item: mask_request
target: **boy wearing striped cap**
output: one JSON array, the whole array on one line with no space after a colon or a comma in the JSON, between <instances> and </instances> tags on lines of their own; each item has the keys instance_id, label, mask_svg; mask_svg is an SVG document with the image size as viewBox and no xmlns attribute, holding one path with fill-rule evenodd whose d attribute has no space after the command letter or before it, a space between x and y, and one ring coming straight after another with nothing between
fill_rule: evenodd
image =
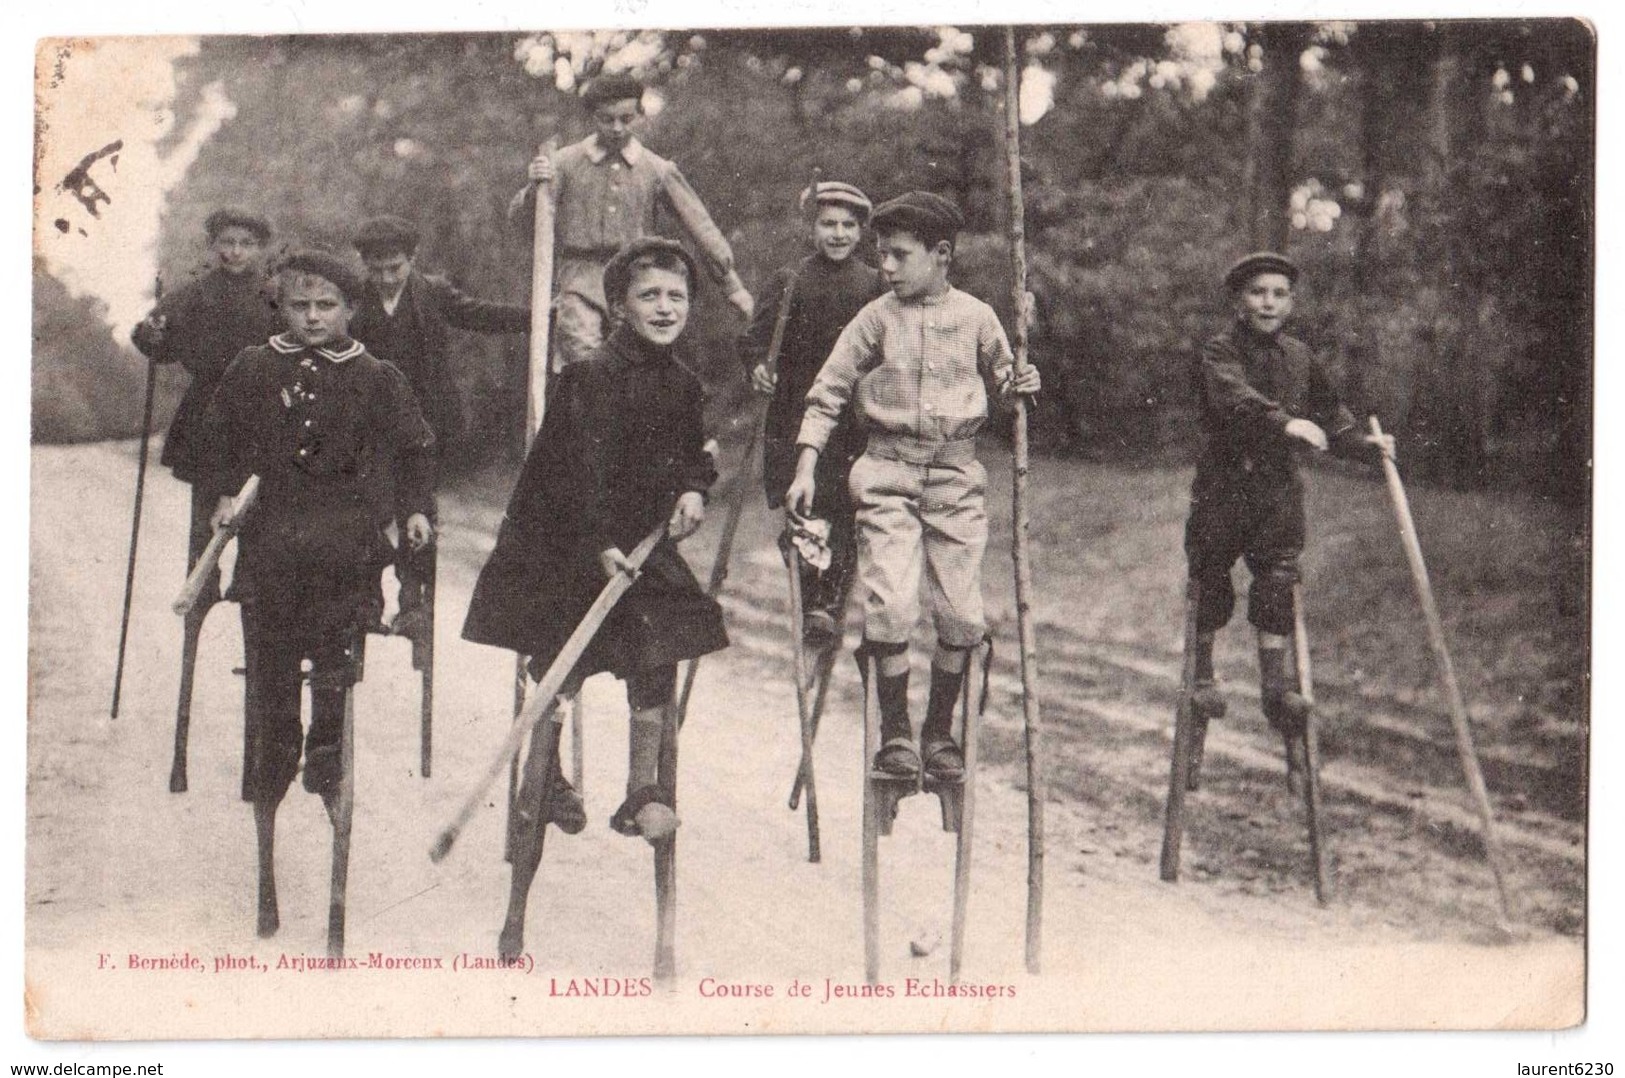
<instances>
[{"instance_id":1,"label":"boy wearing striped cap","mask_svg":"<svg viewBox=\"0 0 1625 1078\"><path fill-rule=\"evenodd\" d=\"M838 182L822 182L801 192L800 207L809 224L813 253L781 268L769 279L752 322L739 341L739 352L756 391L770 397L764 437L764 484L769 507L780 507L794 474L799 430L806 396L841 332L866 304L887 291L877 271L854 255L873 206L856 186ZM839 631L842 601L856 560L852 505L847 490L847 476L863 448L863 432L848 414L834 431L818 462L813 516L829 523L830 566L825 570L803 563L804 633L813 646L828 645ZM767 367L774 331L786 302L789 309L775 371Z\"/></svg>"},{"instance_id":2,"label":"boy wearing striped cap","mask_svg":"<svg viewBox=\"0 0 1625 1078\"><path fill-rule=\"evenodd\" d=\"M1215 684L1212 649L1216 633L1231 617L1235 602L1230 568L1243 558L1252 574L1247 619L1257 628L1262 706L1269 724L1281 734L1287 755L1289 788L1295 789L1304 766L1302 742L1308 708L1287 668L1287 639L1294 629L1293 590L1299 579L1299 558L1305 542L1303 487L1294 452L1306 448L1352 457L1394 452L1391 437L1363 435L1340 398L1337 383L1308 345L1282 331L1292 311L1299 268L1290 258L1274 252L1256 252L1235 261L1223 278L1236 316L1230 327L1203 344L1196 384L1207 443L1197 465L1185 535L1189 574L1197 589L1193 714L1200 724L1224 715L1225 703Z\"/></svg>"},{"instance_id":3,"label":"boy wearing striped cap","mask_svg":"<svg viewBox=\"0 0 1625 1078\"><path fill-rule=\"evenodd\" d=\"M948 274L963 216L954 202L935 194L915 190L879 206L872 216L882 276L891 291L865 306L842 333L807 397L795 477L785 497L794 511L808 514L817 491L817 465L845 409L852 406L869 442L849 475L859 538L859 577L865 597L864 655L877 658L883 745L873 766L896 776L926 774L945 781L963 778L964 754L951 735L952 712L962 685L969 653L986 635L981 592L981 562L987 539L984 469L975 457L976 435L986 420L989 397L1012 404L1039 391L1039 371L1029 364L1016 376L1011 348L991 307L949 285ZM921 569L926 574L937 641L926 717L917 749L907 706L908 641L918 617Z\"/></svg>"}]
</instances>

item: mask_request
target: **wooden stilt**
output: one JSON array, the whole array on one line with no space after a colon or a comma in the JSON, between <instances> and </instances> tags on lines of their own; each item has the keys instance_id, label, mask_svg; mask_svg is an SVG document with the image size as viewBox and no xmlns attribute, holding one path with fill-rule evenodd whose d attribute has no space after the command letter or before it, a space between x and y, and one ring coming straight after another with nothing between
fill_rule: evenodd
<instances>
[{"instance_id":1,"label":"wooden stilt","mask_svg":"<svg viewBox=\"0 0 1625 1078\"><path fill-rule=\"evenodd\" d=\"M957 983L962 968L970 891L975 807L975 782L979 753L980 702L985 671L977 656L985 659L989 645L985 643L968 655L962 687L960 738L965 764L964 778L958 783L957 833L950 945L950 980Z\"/></svg>"},{"instance_id":2,"label":"wooden stilt","mask_svg":"<svg viewBox=\"0 0 1625 1078\"><path fill-rule=\"evenodd\" d=\"M420 671L421 679L420 712L420 775L427 780L432 773L433 708L436 619L436 587L438 548L436 543L423 552L427 564L422 607L426 615L427 630L422 639L413 638L413 665Z\"/></svg>"},{"instance_id":3,"label":"wooden stilt","mask_svg":"<svg viewBox=\"0 0 1625 1078\"><path fill-rule=\"evenodd\" d=\"M204 606L191 610L183 620L183 645L171 772L168 789L173 793L185 793L188 788L187 765L191 711L194 692L195 670L203 622L210 607Z\"/></svg>"},{"instance_id":4,"label":"wooden stilt","mask_svg":"<svg viewBox=\"0 0 1625 1078\"><path fill-rule=\"evenodd\" d=\"M1306 772L1304 786L1308 836L1314 879L1316 899L1323 906L1329 901L1331 890L1320 819L1319 746L1310 654L1305 624L1301 582L1293 586L1295 662L1300 693L1308 706L1304 732Z\"/></svg>"},{"instance_id":5,"label":"wooden stilt","mask_svg":"<svg viewBox=\"0 0 1625 1078\"><path fill-rule=\"evenodd\" d=\"M274 862L275 822L280 802L276 801L254 801L258 862L257 935L261 939L271 938L278 932L280 925Z\"/></svg>"},{"instance_id":6,"label":"wooden stilt","mask_svg":"<svg viewBox=\"0 0 1625 1078\"><path fill-rule=\"evenodd\" d=\"M787 547L786 563L790 595L790 628L793 656L793 668L801 738L801 762L798 772L799 785L805 794L809 850L808 861L817 864L821 857L816 788L813 771L813 729L807 672L806 651L803 634L804 616L800 553L791 542Z\"/></svg>"},{"instance_id":7,"label":"wooden stilt","mask_svg":"<svg viewBox=\"0 0 1625 1078\"><path fill-rule=\"evenodd\" d=\"M879 662L865 651L860 654L863 678L863 721L864 727L862 768L865 779L863 787L862 830L862 909L866 980L871 984L878 983L880 967L879 944L879 879L878 846L881 807L873 771L873 761L880 748L878 694Z\"/></svg>"},{"instance_id":8,"label":"wooden stilt","mask_svg":"<svg viewBox=\"0 0 1625 1078\"><path fill-rule=\"evenodd\" d=\"M344 955L348 873L354 808L354 715L356 684L360 679L361 656L365 641L365 631L357 631L348 658L354 675L346 677L340 750L341 776L332 815L334 835L328 934L328 954L334 958Z\"/></svg>"},{"instance_id":9,"label":"wooden stilt","mask_svg":"<svg viewBox=\"0 0 1625 1078\"><path fill-rule=\"evenodd\" d=\"M1197 721L1192 708L1196 652L1195 646L1198 594L1196 581L1187 581L1182 670L1175 720L1175 732L1160 867L1161 879L1176 883L1179 877L1186 794L1190 786L1192 759L1196 751Z\"/></svg>"},{"instance_id":10,"label":"wooden stilt","mask_svg":"<svg viewBox=\"0 0 1625 1078\"><path fill-rule=\"evenodd\" d=\"M676 977L675 942L677 905L676 880L676 832L654 843L654 865L656 896L656 938L654 958L654 977L663 984L670 985ZM658 775L658 785L669 795L674 811L677 807L678 771L678 723L674 704L669 702L665 709Z\"/></svg>"}]
</instances>

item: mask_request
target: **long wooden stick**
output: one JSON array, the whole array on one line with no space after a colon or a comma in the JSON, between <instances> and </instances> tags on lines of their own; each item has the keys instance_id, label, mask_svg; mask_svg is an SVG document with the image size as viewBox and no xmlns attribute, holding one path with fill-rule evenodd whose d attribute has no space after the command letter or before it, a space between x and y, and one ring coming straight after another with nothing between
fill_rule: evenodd
<instances>
[{"instance_id":1,"label":"long wooden stick","mask_svg":"<svg viewBox=\"0 0 1625 1078\"><path fill-rule=\"evenodd\" d=\"M259 475L251 475L235 497L231 516L216 530L172 604L173 613L184 616L192 612L217 566L227 543L236 536L257 499L260 483Z\"/></svg>"},{"instance_id":2,"label":"long wooden stick","mask_svg":"<svg viewBox=\"0 0 1625 1078\"><path fill-rule=\"evenodd\" d=\"M465 800L451 822L440 834L430 853L431 860L439 862L449 853L461 831L473 816L490 787L519 750L526 736L551 708L574 667L615 605L633 583L633 575L618 571L607 583L562 648L513 723L501 749L475 788ZM639 569L666 533L668 525L664 520L644 538L628 557L628 562L634 571Z\"/></svg>"},{"instance_id":3,"label":"long wooden stick","mask_svg":"<svg viewBox=\"0 0 1625 1078\"><path fill-rule=\"evenodd\" d=\"M150 443L151 423L154 404L157 370L157 361L148 359L132 523L113 692L109 718L118 718L128 631L130 621L144 490L144 483ZM162 281L160 276L155 286L155 302L162 299Z\"/></svg>"},{"instance_id":4,"label":"long wooden stick","mask_svg":"<svg viewBox=\"0 0 1625 1078\"><path fill-rule=\"evenodd\" d=\"M1041 968L1044 841L1044 805L1046 797L1046 777L1038 683L1037 643L1031 608L1032 578L1028 543L1029 521L1026 495L1029 463L1026 407L1024 403L1014 413L1013 550L1027 755L1029 824L1026 968L1035 975ZM1005 27L1005 149L1010 207L1009 224L1012 270L1012 292L1016 323L1014 351L1015 372L1019 374L1027 363L1029 305L1027 300L1024 213L1021 173L1019 118L1019 69L1014 27Z\"/></svg>"},{"instance_id":5,"label":"long wooden stick","mask_svg":"<svg viewBox=\"0 0 1625 1078\"><path fill-rule=\"evenodd\" d=\"M1395 462L1384 452L1381 462L1413 581L1427 625L1429 638L1449 705L1457 748L1467 785L1480 818L1486 855L1496 886L1501 927L1509 932L1512 924L1511 903L1498 842L1495 835L1493 812L1475 748L1465 701L1453 665L1406 494ZM1382 430L1376 416L1370 416L1369 423L1372 434L1381 436Z\"/></svg>"},{"instance_id":6,"label":"long wooden stick","mask_svg":"<svg viewBox=\"0 0 1625 1078\"><path fill-rule=\"evenodd\" d=\"M531 312L527 382L525 439L520 458L525 457L543 421L546 401L546 390L551 366L550 345L552 292L554 271L554 205L551 184L538 182L535 191L532 270L530 294ZM505 829L505 858L511 862L513 856L511 823L518 793L519 765L517 751L511 760L507 801L508 825ZM516 655L514 681L514 715L520 715L524 707L527 691L526 656ZM556 135L539 147L539 153L551 156L558 143ZM578 724L573 733L579 736Z\"/></svg>"},{"instance_id":7,"label":"long wooden stick","mask_svg":"<svg viewBox=\"0 0 1625 1078\"><path fill-rule=\"evenodd\" d=\"M1330 900L1331 888L1321 830L1321 795L1319 773L1319 743L1311 663L1302 596L1302 583L1293 585L1295 663L1300 693L1308 706L1304 729L1305 765L1304 788L1308 833L1317 902L1324 905Z\"/></svg>"}]
</instances>

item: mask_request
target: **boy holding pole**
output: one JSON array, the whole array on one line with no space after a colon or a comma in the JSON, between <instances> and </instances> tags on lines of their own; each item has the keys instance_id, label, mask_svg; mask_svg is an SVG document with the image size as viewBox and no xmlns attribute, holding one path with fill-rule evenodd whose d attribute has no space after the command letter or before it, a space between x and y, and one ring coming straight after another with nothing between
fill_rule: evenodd
<instances>
[{"instance_id":1,"label":"boy holding pole","mask_svg":"<svg viewBox=\"0 0 1625 1078\"><path fill-rule=\"evenodd\" d=\"M770 280L748 330L740 337L740 352L756 392L771 396L766 418L763 479L769 508L781 507L795 471L798 435L807 394L842 331L864 306L886 292L878 272L854 255L873 206L860 189L841 182L820 182L800 193L801 210L809 222L814 253L781 268ZM849 414L837 427L819 457L813 515L829 523L830 566L824 570L802 563L802 588L805 599L804 636L817 647L829 643L839 631L842 604L856 559L852 505L846 486L851 467L863 449L863 434ZM789 305L775 373L767 365L775 328L785 304Z\"/></svg>"},{"instance_id":2,"label":"boy holding pole","mask_svg":"<svg viewBox=\"0 0 1625 1078\"><path fill-rule=\"evenodd\" d=\"M553 366L556 371L593 353L603 345L609 328L611 302L602 291L602 276L611 258L627 243L657 233L656 218L662 208L674 214L700 253L707 271L745 318L750 318L755 304L735 269L731 247L676 164L651 152L633 133L643 115L644 85L632 75L616 73L593 78L581 95L595 131L586 138L554 153L538 153L526 170L530 182L510 202L509 213L532 221L536 185L549 185L556 203L553 336Z\"/></svg>"},{"instance_id":3,"label":"boy holding pole","mask_svg":"<svg viewBox=\"0 0 1625 1078\"><path fill-rule=\"evenodd\" d=\"M904 777L925 773L940 781L964 778L964 752L951 736L952 712L961 692L969 653L985 636L980 567L986 544L985 473L975 454L977 433L985 422L989 397L1012 404L1039 391L1039 370L1027 365L1018 376L1004 331L990 306L950 286L948 274L963 216L952 200L915 190L879 206L871 218L888 293L868 304L842 333L806 399L795 477L785 497L793 512L810 514L816 492L818 462L848 405L854 408L869 442L849 475L859 538L859 578L865 597L864 655L878 659L882 745L873 764L877 770ZM918 618L921 569L926 571L937 638L927 712L917 749L908 710L908 641Z\"/></svg>"},{"instance_id":4,"label":"boy holding pole","mask_svg":"<svg viewBox=\"0 0 1625 1078\"><path fill-rule=\"evenodd\" d=\"M325 252L307 251L289 255L278 271L278 300L288 330L258 347L243 350L224 373L209 408L209 436L217 451L199 486L218 497L213 524L221 527L232 516L232 496L251 474L260 477L258 504L239 531L239 555L230 597L241 603L246 664L245 735L242 798L254 805L262 852L261 935L276 931L274 891L268 911L264 899L275 814L304 757L303 786L322 798L338 830L348 828L339 811L346 702L359 668L360 628L377 618L373 605L380 572L392 556L384 528L398 516L405 520L404 540L418 549L430 542L432 433L404 376L347 335L363 284L345 262ZM307 735L301 724L301 663L310 659L311 724Z\"/></svg>"},{"instance_id":5,"label":"boy holding pole","mask_svg":"<svg viewBox=\"0 0 1625 1078\"><path fill-rule=\"evenodd\" d=\"M1294 586L1300 581L1299 559L1305 540L1303 485L1294 454L1303 447L1350 457L1393 456L1392 438L1361 434L1330 373L1305 343L1285 333L1300 272L1293 260L1274 252L1254 252L1234 262L1223 279L1236 317L1230 326L1204 344L1197 372L1197 389L1206 444L1198 462L1185 533L1189 575L1196 594L1192 714L1201 726L1225 713L1224 701L1215 683L1212 651L1215 634L1232 616L1235 600L1230 570L1238 558L1245 560L1252 575L1247 617L1257 630L1262 707L1270 726L1282 736L1287 756L1289 788L1295 789L1304 771L1304 735L1309 707L1288 667L1287 643L1294 630Z\"/></svg>"}]
</instances>

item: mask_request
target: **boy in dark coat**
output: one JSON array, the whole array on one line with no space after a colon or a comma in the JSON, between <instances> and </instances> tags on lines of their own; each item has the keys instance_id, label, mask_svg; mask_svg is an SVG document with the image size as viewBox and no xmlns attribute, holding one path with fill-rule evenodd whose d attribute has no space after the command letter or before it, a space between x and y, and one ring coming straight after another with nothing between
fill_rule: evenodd
<instances>
[{"instance_id":1,"label":"boy in dark coat","mask_svg":"<svg viewBox=\"0 0 1625 1078\"><path fill-rule=\"evenodd\" d=\"M602 351L585 362L570 365L553 381L544 420L509 504L494 551L478 578L463 632L465 638L531 655L531 675L540 678L610 577L629 568L625 554L662 521L671 540L656 547L579 662L566 695L592 674L609 670L625 681L632 722L627 797L610 822L614 831L658 842L676 827L673 792L656 785L664 711L672 699L677 663L727 646L720 610L701 588L673 544L693 533L704 519L705 496L717 473L705 445L702 384L672 353L686 323L696 270L694 260L674 241L650 237L630 242L605 269L603 288L614 299L618 323ZM518 814L538 828L550 819L572 834L585 823L578 797L558 772L556 751L550 803L539 805L541 777L528 771Z\"/></svg>"},{"instance_id":2,"label":"boy in dark coat","mask_svg":"<svg viewBox=\"0 0 1625 1078\"><path fill-rule=\"evenodd\" d=\"M859 188L840 182L822 182L801 194L801 208L808 219L814 253L781 268L770 278L749 328L740 338L740 353L756 391L771 395L764 438L764 482L769 508L779 508L794 475L798 435L807 394L842 330L867 303L887 292L877 270L853 256L873 206ZM830 643L839 631L842 601L856 561L852 506L846 480L865 443L861 430L848 414L819 458L813 517L829 522L830 565L824 571L803 563L804 634L814 645ZM774 373L765 366L781 310L787 300L791 305Z\"/></svg>"},{"instance_id":3,"label":"boy in dark coat","mask_svg":"<svg viewBox=\"0 0 1625 1078\"><path fill-rule=\"evenodd\" d=\"M435 437L436 457L462 432L464 423L459 392L452 375L450 328L483 333L521 333L529 330L529 307L482 301L466 295L442 278L423 274L414 266L419 237L417 227L400 217L382 216L363 222L353 241L367 269L367 282L348 330L372 354L398 368L410 383ZM424 601L425 589L433 574L433 548L417 551L403 541L394 564L400 587L396 633L416 637L430 628Z\"/></svg>"},{"instance_id":4,"label":"boy in dark coat","mask_svg":"<svg viewBox=\"0 0 1625 1078\"><path fill-rule=\"evenodd\" d=\"M1307 705L1287 667L1287 641L1294 628L1293 592L1305 539L1302 481L1294 455L1302 447L1356 458L1394 452L1392 438L1363 435L1340 398L1337 383L1307 345L1282 331L1292 310L1299 269L1287 256L1259 251L1232 264L1224 279L1237 317L1227 329L1204 343L1196 381L1207 445L1198 461L1185 537L1190 577L1197 589L1196 682L1192 699L1194 717L1201 723L1224 715L1224 701L1215 684L1212 651L1215 634L1231 617L1235 601L1230 569L1240 557L1252 575L1247 618L1257 628L1262 707L1270 725L1282 735L1288 762L1288 785L1295 789L1301 771Z\"/></svg>"},{"instance_id":5,"label":"boy in dark coat","mask_svg":"<svg viewBox=\"0 0 1625 1078\"><path fill-rule=\"evenodd\" d=\"M264 218L242 210L225 208L210 213L204 225L214 266L201 277L164 297L151 314L132 331L132 342L148 358L160 363L178 363L192 377L169 427L160 459L178 479L193 485L187 565L190 571L211 537L210 519L215 507L213 496L197 488L198 478L214 466L204 439L207 408L226 366L245 348L262 344L282 327L262 271L263 252L272 230ZM218 597L219 572L214 573L189 620L188 631L193 633Z\"/></svg>"},{"instance_id":6,"label":"boy in dark coat","mask_svg":"<svg viewBox=\"0 0 1625 1078\"><path fill-rule=\"evenodd\" d=\"M430 540L430 453L433 436L403 375L348 336L348 324L361 293L361 281L342 260L320 251L290 255L278 273L278 294L288 331L238 355L222 378L210 407L211 438L220 451L200 485L218 497L215 525L229 515L232 495L251 473L261 478L259 499L239 534L239 553L231 597L241 602L247 675L243 799L253 803L263 826L268 826L299 767L303 742L305 789L323 796L331 812L339 783L344 702L354 678L356 631L391 553L384 529L398 515L406 520L404 541L420 548ZM311 660L311 726L301 738L301 660Z\"/></svg>"}]
</instances>

